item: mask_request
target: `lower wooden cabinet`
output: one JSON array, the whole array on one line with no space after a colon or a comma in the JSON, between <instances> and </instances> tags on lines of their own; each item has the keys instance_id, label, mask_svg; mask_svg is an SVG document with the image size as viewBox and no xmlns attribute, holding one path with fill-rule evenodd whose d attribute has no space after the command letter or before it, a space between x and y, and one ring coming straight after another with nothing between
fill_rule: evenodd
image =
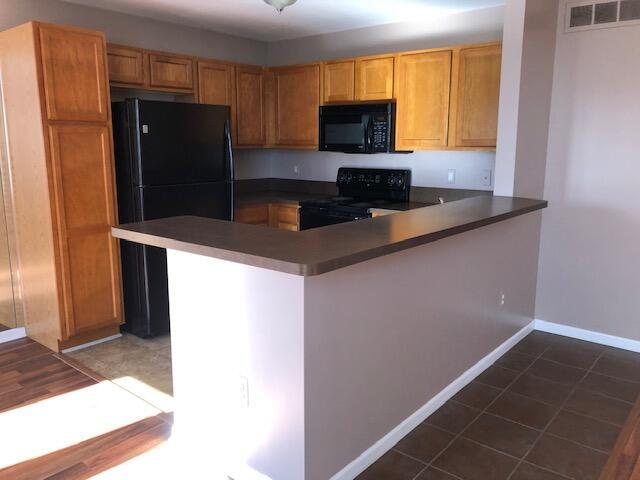
<instances>
[{"instance_id":1,"label":"lower wooden cabinet","mask_svg":"<svg viewBox=\"0 0 640 480\"><path fill-rule=\"evenodd\" d=\"M295 204L273 203L262 203L237 207L234 213L235 221L239 223L266 226L284 230L299 231L299 207Z\"/></svg>"}]
</instances>

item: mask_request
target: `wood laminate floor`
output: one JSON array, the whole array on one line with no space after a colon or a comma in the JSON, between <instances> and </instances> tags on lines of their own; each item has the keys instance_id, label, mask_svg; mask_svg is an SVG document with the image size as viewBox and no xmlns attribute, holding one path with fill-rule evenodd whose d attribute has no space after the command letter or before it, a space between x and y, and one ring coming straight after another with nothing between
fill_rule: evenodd
<instances>
[{"instance_id":1,"label":"wood laminate floor","mask_svg":"<svg viewBox=\"0 0 640 480\"><path fill-rule=\"evenodd\" d=\"M29 339L22 339L0 345L0 435L2 439L0 450L0 480L78 479L90 478L125 462L162 443L168 438L171 428L171 417L114 384L68 360L65 356L56 354Z\"/></svg>"}]
</instances>

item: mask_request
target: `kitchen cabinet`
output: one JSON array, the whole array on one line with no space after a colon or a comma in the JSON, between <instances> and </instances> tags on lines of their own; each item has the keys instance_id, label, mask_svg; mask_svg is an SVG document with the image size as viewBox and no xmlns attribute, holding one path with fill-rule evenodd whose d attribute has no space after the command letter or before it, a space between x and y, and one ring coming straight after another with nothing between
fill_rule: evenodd
<instances>
[{"instance_id":1,"label":"kitchen cabinet","mask_svg":"<svg viewBox=\"0 0 640 480\"><path fill-rule=\"evenodd\" d=\"M450 146L455 147L496 147L501 67L501 44L494 44L485 46L463 48L454 52L454 64L452 86L451 113L451 130Z\"/></svg>"},{"instance_id":2,"label":"kitchen cabinet","mask_svg":"<svg viewBox=\"0 0 640 480\"><path fill-rule=\"evenodd\" d=\"M109 96L108 85L105 81L106 77L105 55L106 49L101 34L92 34L43 25L38 28L42 66L42 70L47 116L49 120L70 120L107 122L110 106L108 100Z\"/></svg>"},{"instance_id":3,"label":"kitchen cabinet","mask_svg":"<svg viewBox=\"0 0 640 480\"><path fill-rule=\"evenodd\" d=\"M356 59L356 74L355 78L356 86L356 99L360 101L383 100L393 99L394 90L394 76L395 60L394 55L385 55L387 56L365 57Z\"/></svg>"},{"instance_id":4,"label":"kitchen cabinet","mask_svg":"<svg viewBox=\"0 0 640 480\"><path fill-rule=\"evenodd\" d=\"M111 226L117 223L110 105L107 72L106 42L102 33L79 29L32 22L0 33L0 73L4 96L4 115L9 128L6 140L13 161L10 176L13 217L12 232L18 260L19 282L25 314L25 327L28 336L56 351L118 333L122 318L121 282L119 245L110 233Z\"/></svg>"},{"instance_id":5,"label":"kitchen cabinet","mask_svg":"<svg viewBox=\"0 0 640 480\"><path fill-rule=\"evenodd\" d=\"M299 209L298 205L288 204L275 204L273 203L269 205L269 225L270 227L284 230L297 231L299 230Z\"/></svg>"},{"instance_id":6,"label":"kitchen cabinet","mask_svg":"<svg viewBox=\"0 0 640 480\"><path fill-rule=\"evenodd\" d=\"M142 49L110 44L107 47L108 69L110 82L118 84L141 86L145 83L144 58L144 53Z\"/></svg>"},{"instance_id":7,"label":"kitchen cabinet","mask_svg":"<svg viewBox=\"0 0 640 480\"><path fill-rule=\"evenodd\" d=\"M319 121L318 116L320 100L320 64L315 64L288 67L273 68L274 108L275 117L273 126L274 130L274 145L278 147L307 148L316 149L318 145L319 129Z\"/></svg>"},{"instance_id":8,"label":"kitchen cabinet","mask_svg":"<svg viewBox=\"0 0 640 480\"><path fill-rule=\"evenodd\" d=\"M234 222L271 227L284 230L295 231L299 231L299 206L296 204L280 203L261 203L236 207L234 214Z\"/></svg>"},{"instance_id":9,"label":"kitchen cabinet","mask_svg":"<svg viewBox=\"0 0 640 480\"><path fill-rule=\"evenodd\" d=\"M232 136L235 144L237 139L236 126L236 108L235 69L233 65L219 62L202 61L198 61L197 65L198 77L198 103L204 104L221 105L226 105L230 107L230 116Z\"/></svg>"},{"instance_id":10,"label":"kitchen cabinet","mask_svg":"<svg viewBox=\"0 0 640 480\"><path fill-rule=\"evenodd\" d=\"M193 59L187 57L150 53L148 57L149 63L150 87L163 87L175 89L179 89L192 90L194 85L193 82Z\"/></svg>"},{"instance_id":11,"label":"kitchen cabinet","mask_svg":"<svg viewBox=\"0 0 640 480\"><path fill-rule=\"evenodd\" d=\"M237 134L236 145L240 147L259 147L265 145L265 102L264 73L262 67L238 66L235 68L236 74L236 96Z\"/></svg>"},{"instance_id":12,"label":"kitchen cabinet","mask_svg":"<svg viewBox=\"0 0 640 480\"><path fill-rule=\"evenodd\" d=\"M397 60L396 85L397 108L396 113L396 149L403 150L440 149L448 146L448 132L452 53L450 50L399 54Z\"/></svg>"},{"instance_id":13,"label":"kitchen cabinet","mask_svg":"<svg viewBox=\"0 0 640 480\"><path fill-rule=\"evenodd\" d=\"M346 60L344 61L327 62L323 64L323 103L346 102L355 101L355 60Z\"/></svg>"}]
</instances>

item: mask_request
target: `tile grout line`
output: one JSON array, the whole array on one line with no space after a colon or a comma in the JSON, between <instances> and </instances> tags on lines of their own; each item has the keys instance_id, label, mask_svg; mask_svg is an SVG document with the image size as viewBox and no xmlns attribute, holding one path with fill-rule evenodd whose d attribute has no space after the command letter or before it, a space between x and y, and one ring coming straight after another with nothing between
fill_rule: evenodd
<instances>
[{"instance_id":1,"label":"tile grout line","mask_svg":"<svg viewBox=\"0 0 640 480\"><path fill-rule=\"evenodd\" d=\"M555 420L578 388L579 383L583 381L592 370L604 353L604 349L596 358L580 380L574 385L566 399L562 403L557 411L549 421L548 421L546 426L531 445L525 454L506 480L511 480L516 471L525 460L547 431L549 427ZM537 466L536 464L528 461L527 463ZM552 470L548 470L554 473L557 473ZM577 480L581 479L573 479Z\"/></svg>"},{"instance_id":2,"label":"tile grout line","mask_svg":"<svg viewBox=\"0 0 640 480\"><path fill-rule=\"evenodd\" d=\"M454 437L439 453L434 456L428 466L432 466L452 444L460 438L461 438L463 433L483 414L506 392L508 388L512 386L527 370L529 366L521 372L508 384L502 389L501 393L494 398L485 408L480 410L477 416L475 417L457 434ZM542 351L534 360L531 365L541 357L551 346L551 344L542 350ZM450 473L448 471L439 469L446 473ZM519 464L515 466L517 468Z\"/></svg>"}]
</instances>

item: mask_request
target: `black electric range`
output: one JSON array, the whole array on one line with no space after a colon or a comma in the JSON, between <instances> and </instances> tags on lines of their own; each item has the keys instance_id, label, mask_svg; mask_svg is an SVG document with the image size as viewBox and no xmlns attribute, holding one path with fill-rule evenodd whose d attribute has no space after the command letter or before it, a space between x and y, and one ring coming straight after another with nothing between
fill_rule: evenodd
<instances>
[{"instance_id":1,"label":"black electric range","mask_svg":"<svg viewBox=\"0 0 640 480\"><path fill-rule=\"evenodd\" d=\"M380 212L403 211L428 206L428 204L410 202L411 174L409 170L345 168L340 168L337 177L338 197L313 199L300 202L300 229L304 230L362 219L371 218L376 211Z\"/></svg>"}]
</instances>

